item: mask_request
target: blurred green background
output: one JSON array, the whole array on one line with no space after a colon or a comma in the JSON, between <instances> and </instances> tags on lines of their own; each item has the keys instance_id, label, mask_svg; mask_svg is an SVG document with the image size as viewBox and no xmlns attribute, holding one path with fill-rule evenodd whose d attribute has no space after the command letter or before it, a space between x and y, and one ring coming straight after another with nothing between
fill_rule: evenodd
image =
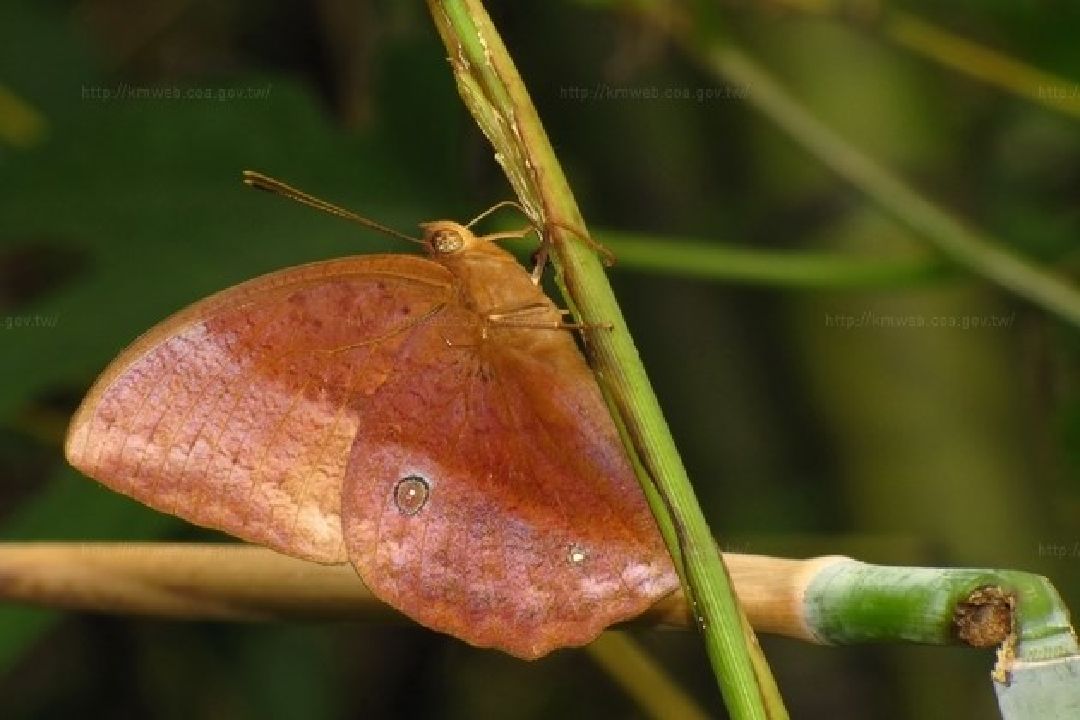
<instances>
[{"instance_id":1,"label":"blurred green background","mask_svg":"<svg viewBox=\"0 0 1080 720\"><path fill-rule=\"evenodd\" d=\"M456 93L444 52L422 3L84 0L15 1L0 4L0 530L5 539L199 539L211 536L109 493L65 466L59 447L68 415L108 360L145 328L199 297L274 268L351 253L412 250L335 220L243 188L240 170L259 169L402 230L433 218L468 218L511 192ZM1077 330L961 271L889 288L791 288L691 280L630 264L613 269L612 279L709 518L727 550L799 557L840 552L873 562L1018 568L1048 574L1072 606L1080 605L1080 340ZM658 244L684 235L752 249L840 252L907 262L934 258L924 239L910 235L812 160L739 96L747 92L701 73L651 27L609 3L490 3L490 10L529 87L592 229L644 232ZM137 620L4 608L0 610L0 716L7 718L458 718L639 717L641 713L581 651L566 650L531 665L411 627L364 625L239 626ZM1074 119L964 77L898 47L858 17L802 15L773 3L716 2L730 33L828 123L934 198L1027 256L1076 275L1080 212L1080 124ZM765 648L795 718L993 718L988 652L951 648L820 648L766 637ZM1080 79L1080 7L1070 3L904 2L912 12L1066 78ZM713 713L723 712L700 642L691 633L635 631L635 635ZM993 327L962 327L969 317L992 318ZM1080 94L1075 79L1056 89ZM925 327L899 327L913 316Z\"/></svg>"}]
</instances>

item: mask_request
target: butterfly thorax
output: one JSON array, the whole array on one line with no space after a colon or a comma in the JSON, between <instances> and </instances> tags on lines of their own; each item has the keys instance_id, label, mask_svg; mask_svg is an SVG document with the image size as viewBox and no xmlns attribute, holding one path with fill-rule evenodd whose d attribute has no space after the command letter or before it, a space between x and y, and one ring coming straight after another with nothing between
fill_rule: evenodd
<instances>
[{"instance_id":1,"label":"butterfly thorax","mask_svg":"<svg viewBox=\"0 0 1080 720\"><path fill-rule=\"evenodd\" d=\"M510 253L483 237L478 237L462 225L449 221L438 221L423 225L425 243L432 258L450 271L458 282L459 301L482 319L510 329L514 325L534 327L540 325L558 325L561 316L555 305L533 281L530 275Z\"/></svg>"}]
</instances>

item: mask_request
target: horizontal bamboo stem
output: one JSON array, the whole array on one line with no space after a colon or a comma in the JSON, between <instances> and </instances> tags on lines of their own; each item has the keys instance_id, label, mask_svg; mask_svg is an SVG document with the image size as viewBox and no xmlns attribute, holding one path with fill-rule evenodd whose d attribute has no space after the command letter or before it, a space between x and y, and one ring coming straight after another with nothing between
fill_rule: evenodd
<instances>
[{"instance_id":1,"label":"horizontal bamboo stem","mask_svg":"<svg viewBox=\"0 0 1080 720\"><path fill-rule=\"evenodd\" d=\"M1015 571L877 566L834 555L800 560L726 552L724 558L749 621L756 631L822 644L855 644L870 642L958 643L981 647L1020 642L1009 651L1021 659L1048 659L1078 652L1065 605L1045 578ZM262 547L237 544L94 543L0 543L0 601L74 610L198 620L251 621L296 620L350 620L405 621L404 617L373 596L349 564L322 565L282 555ZM689 628L692 622L683 593L676 591L630 623L639 626Z\"/></svg>"},{"instance_id":2,"label":"horizontal bamboo stem","mask_svg":"<svg viewBox=\"0 0 1080 720\"><path fill-rule=\"evenodd\" d=\"M234 544L90 543L0 543L0 602L12 602L67 609L176 618L244 621L344 619L388 620L402 617L373 596L349 565L322 565L288 557L263 548ZM792 560L752 555L726 554L736 587L753 626L762 631L812 641L815 635L803 623L803 591L817 571L838 558ZM684 597L680 591L660 601L634 623L689 628L689 616Z\"/></svg>"}]
</instances>

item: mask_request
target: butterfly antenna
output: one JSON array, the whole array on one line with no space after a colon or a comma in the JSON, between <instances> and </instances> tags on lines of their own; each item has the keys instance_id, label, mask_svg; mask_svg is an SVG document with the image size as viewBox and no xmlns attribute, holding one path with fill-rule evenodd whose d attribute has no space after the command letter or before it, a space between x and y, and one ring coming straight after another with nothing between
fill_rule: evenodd
<instances>
[{"instance_id":1,"label":"butterfly antenna","mask_svg":"<svg viewBox=\"0 0 1080 720\"><path fill-rule=\"evenodd\" d=\"M285 183L255 171L243 170L243 182L249 186L275 194L330 214L342 218L387 235L411 242L423 244L421 240L404 234L326 201L315 197Z\"/></svg>"}]
</instances>

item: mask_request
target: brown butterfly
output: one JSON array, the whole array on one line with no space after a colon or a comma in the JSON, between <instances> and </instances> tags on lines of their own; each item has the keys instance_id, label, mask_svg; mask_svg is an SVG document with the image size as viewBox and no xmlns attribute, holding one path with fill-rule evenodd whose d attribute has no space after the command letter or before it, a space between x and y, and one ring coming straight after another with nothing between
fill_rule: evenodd
<instances>
[{"instance_id":1,"label":"brown butterfly","mask_svg":"<svg viewBox=\"0 0 1080 720\"><path fill-rule=\"evenodd\" d=\"M224 290L175 314L144 334L114 360L95 383L72 420L65 447L71 464L108 486L155 508L291 555L323 563L351 562L366 585L381 599L421 623L479 646L499 648L521 658L536 658L558 647L588 643L610 624L634 616L677 587L677 579L597 386L559 311L515 258L491 241L523 232L476 236L467 225L440 220L421 225L427 257L393 254L362 255L284 269ZM244 180L399 237L407 237L256 173Z\"/></svg>"}]
</instances>

